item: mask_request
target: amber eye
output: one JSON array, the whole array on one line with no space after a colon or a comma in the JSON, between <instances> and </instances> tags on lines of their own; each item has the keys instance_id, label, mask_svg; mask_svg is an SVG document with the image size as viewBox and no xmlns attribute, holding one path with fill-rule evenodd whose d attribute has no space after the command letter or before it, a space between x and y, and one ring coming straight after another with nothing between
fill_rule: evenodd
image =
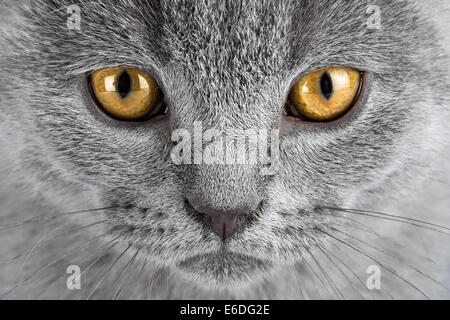
<instances>
[{"instance_id":1,"label":"amber eye","mask_svg":"<svg viewBox=\"0 0 450 320\"><path fill-rule=\"evenodd\" d=\"M357 100L360 90L362 79L360 71L351 68L343 67L329 67L309 73L295 83L290 92L288 101L286 107L287 114L293 116L306 120L324 122L333 120L341 116L349 110Z\"/></svg>"},{"instance_id":2,"label":"amber eye","mask_svg":"<svg viewBox=\"0 0 450 320\"><path fill-rule=\"evenodd\" d=\"M157 114L161 107L162 93L156 82L152 77L145 73L136 69L120 67L108 68L95 71L90 75L89 80L92 93L99 106L108 114L118 119L131 121L136 120L148 119L149 116Z\"/></svg>"}]
</instances>

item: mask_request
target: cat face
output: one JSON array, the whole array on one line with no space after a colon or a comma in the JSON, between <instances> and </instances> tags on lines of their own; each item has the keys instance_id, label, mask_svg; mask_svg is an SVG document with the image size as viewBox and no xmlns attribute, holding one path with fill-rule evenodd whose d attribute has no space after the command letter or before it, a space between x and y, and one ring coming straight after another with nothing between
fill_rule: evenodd
<instances>
[{"instance_id":1,"label":"cat face","mask_svg":"<svg viewBox=\"0 0 450 320\"><path fill-rule=\"evenodd\" d=\"M410 2L376 1L382 10L382 29L368 29L367 1L220 1L212 3L175 1L148 2L137 1L119 1L114 5L93 1L82 4L80 32L66 30L65 4L49 2L24 8L23 16L33 22L25 35L13 34L17 47L27 44L9 58L27 62L23 66L12 63L10 92L24 92L9 96L13 108L4 115L15 121L21 116L27 124L26 135L46 148L28 151L27 155L45 152L45 158L32 166L32 170L94 188L103 206L112 208L105 211L111 235L120 235L134 246L145 248L149 255L201 283L236 284L250 280L278 265L289 264L302 259L310 247L326 241L325 231L344 222L328 207L343 207L367 201L392 191L392 185L416 172L416 163L427 153L427 140L415 140L438 119L435 107L443 104L445 76L439 68L439 47L433 40L433 30L425 23ZM261 175L261 165L175 164L171 156L174 145L170 135L179 128L193 131L195 121L201 123L203 130L214 128L224 131L236 129L279 130L279 154L276 174ZM95 70L119 66L135 68L152 76L162 90L169 113L143 122L116 121L99 111L88 88L86 77ZM283 110L292 85L304 75L328 66L342 66L361 71L363 75L361 92L353 109L340 119L326 123L306 122L286 115ZM236 217L232 234L225 240L204 219L216 214Z\"/></svg>"}]
</instances>

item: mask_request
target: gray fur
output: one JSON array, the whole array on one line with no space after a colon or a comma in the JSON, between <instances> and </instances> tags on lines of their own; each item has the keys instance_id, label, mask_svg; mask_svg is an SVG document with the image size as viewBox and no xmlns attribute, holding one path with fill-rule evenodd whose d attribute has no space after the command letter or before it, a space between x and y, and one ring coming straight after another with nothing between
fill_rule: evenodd
<instances>
[{"instance_id":1,"label":"gray fur","mask_svg":"<svg viewBox=\"0 0 450 320\"><path fill-rule=\"evenodd\" d=\"M366 28L368 1L154 1L132 0L108 1L80 1L82 15L81 32L67 31L65 7L74 1L3 1L0 5L0 82L1 226L85 209L119 206L113 209L68 215L24 224L14 228L0 229L0 294L20 285L2 298L116 298L449 298L449 235L390 220L319 209L323 207L357 208L394 214L450 226L448 148L449 94L448 28L449 4L439 0L426 7L413 1L372 1L382 9L382 30ZM280 169L277 175L265 178L254 166L175 166L170 159L170 133L177 128L190 128L195 121L202 121L204 128L281 128ZM283 105L293 81L302 75L328 65L345 65L367 72L367 89L355 113L341 121L321 127L291 121L283 116ZM87 72L116 65L135 67L150 72L162 87L171 115L164 119L133 126L105 118L95 108L84 85ZM255 197L263 201L251 222L227 244L232 254L220 255L221 241L198 221L183 199L200 194L217 208L226 208ZM376 263L369 256L377 260L382 270L382 290L369 291L365 285L367 267ZM73 264L82 266L82 290L66 289L66 267ZM366 256L318 231L330 233L365 251ZM112 263L130 245L118 263ZM100 237L83 247L87 239ZM22 281L38 270L29 281Z\"/></svg>"}]
</instances>

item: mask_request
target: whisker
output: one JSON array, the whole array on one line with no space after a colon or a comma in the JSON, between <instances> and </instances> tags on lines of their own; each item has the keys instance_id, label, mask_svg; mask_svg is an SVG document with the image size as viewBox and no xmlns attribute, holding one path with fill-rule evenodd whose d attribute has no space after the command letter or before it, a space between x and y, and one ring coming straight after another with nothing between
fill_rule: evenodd
<instances>
[{"instance_id":1,"label":"whisker","mask_svg":"<svg viewBox=\"0 0 450 320\"><path fill-rule=\"evenodd\" d=\"M151 291L153 287L153 281L155 280L156 272L154 269L151 275L147 280L146 285L144 291L144 299L148 298L146 297L150 298Z\"/></svg>"},{"instance_id":2,"label":"whisker","mask_svg":"<svg viewBox=\"0 0 450 320\"><path fill-rule=\"evenodd\" d=\"M331 228L331 229L359 242L377 251L387 255L395 259L399 259L398 258L395 253L387 251L386 252L364 241L335 228ZM417 268L410 265L406 263L405 265L410 268L427 278L441 287L448 291L450 291L448 287L441 283L437 280L426 274L422 271Z\"/></svg>"},{"instance_id":3,"label":"whisker","mask_svg":"<svg viewBox=\"0 0 450 320\"><path fill-rule=\"evenodd\" d=\"M394 258L397 258L395 254L389 251L385 251L372 245L365 241L357 238L334 227L331 227L330 229L342 234L349 238L357 241L381 253Z\"/></svg>"},{"instance_id":4,"label":"whisker","mask_svg":"<svg viewBox=\"0 0 450 320\"><path fill-rule=\"evenodd\" d=\"M339 289L334 282L328 275L316 258L312 253L306 246L305 249L310 255L315 262L321 272L324 276L325 278L337 295L338 296L345 300L345 298L341 291Z\"/></svg>"},{"instance_id":5,"label":"whisker","mask_svg":"<svg viewBox=\"0 0 450 320\"><path fill-rule=\"evenodd\" d=\"M72 215L87 213L90 213L98 211L102 211L110 209L116 208L119 206L110 206L108 207L98 208L82 210L64 213L48 216L36 218L29 219L24 221L8 224L0 226L0 231L17 228L18 227L31 223L39 223L48 221L57 218L65 216Z\"/></svg>"},{"instance_id":6,"label":"whisker","mask_svg":"<svg viewBox=\"0 0 450 320\"><path fill-rule=\"evenodd\" d=\"M141 269L138 274L137 277L140 278L144 271L147 264L148 258L148 254L146 254L145 257L145 259L142 265ZM145 299L146 295L146 291L144 289L143 295L143 299Z\"/></svg>"},{"instance_id":7,"label":"whisker","mask_svg":"<svg viewBox=\"0 0 450 320\"><path fill-rule=\"evenodd\" d=\"M89 300L93 295L100 285L101 285L108 274L114 267L116 264L125 254L131 247L131 245L128 245L126 249L122 251L122 252L112 263L108 269L103 275L97 283L96 285L87 297L86 299Z\"/></svg>"},{"instance_id":8,"label":"whisker","mask_svg":"<svg viewBox=\"0 0 450 320\"><path fill-rule=\"evenodd\" d=\"M15 290L20 287L27 282L34 276L41 271L45 270L48 267L52 265L69 254L69 253L74 250L78 248L76 247L61 257L34 272L30 275L17 284L17 282L23 272L23 270L29 256L30 255L27 255L27 259L23 262L18 276L17 276L15 281L16 283L14 286L2 294L0 295L0 299L1 299L12 293ZM107 234L109 232L106 232L103 234L95 237L79 247L87 246L94 241L96 241L100 238ZM89 227L97 224L99 223L93 223L95 224L90 224L86 226L79 227L78 230L72 230L74 231L78 231L87 227ZM55 237L57 236L56 234Z\"/></svg>"},{"instance_id":9,"label":"whisker","mask_svg":"<svg viewBox=\"0 0 450 320\"><path fill-rule=\"evenodd\" d=\"M72 252L76 249L84 249L89 247L89 243L85 243L82 247L75 248L61 257L56 260L52 263L45 266L48 267L52 264L57 264L51 268L38 279L33 280L30 285L36 282L41 280L50 273L58 267L58 261L62 261L64 257L68 256L70 252ZM115 241L122 235L120 235L110 240L94 250L98 250L103 248L112 243L106 250L113 248L120 241ZM80 273L80 277L94 265L103 258L105 257L105 253L96 257L95 261ZM80 264L86 260L94 254L88 253L80 262ZM96 240L101 238L108 233L105 233L93 239ZM56 282L60 278L66 274L63 274L56 278L54 282ZM52 282L46 286L46 290L54 283Z\"/></svg>"},{"instance_id":10,"label":"whisker","mask_svg":"<svg viewBox=\"0 0 450 320\"><path fill-rule=\"evenodd\" d=\"M363 298L364 298L355 287L353 284L353 282L349 277L342 269L340 266L333 261L328 253L322 246L318 245L317 246L317 247L324 255L333 266L335 266L335 267L348 282L353 289Z\"/></svg>"},{"instance_id":11,"label":"whisker","mask_svg":"<svg viewBox=\"0 0 450 320\"><path fill-rule=\"evenodd\" d=\"M51 287L61 278L66 275L64 274L60 274L50 282L45 285L45 289L40 292L34 299L34 300L39 299L40 296ZM91 264L85 269L80 273L80 279L84 272L88 270L93 266L99 261L106 256L105 254L103 255L97 256ZM84 262L87 259L93 255L91 254L87 254L80 262L80 264ZM44 276L37 280L38 281L44 278L49 272L47 272ZM116 241L111 247L112 247L119 242L117 241ZM56 266L50 270L50 272L57 268L56 267ZM35 282L37 281L32 281Z\"/></svg>"},{"instance_id":12,"label":"whisker","mask_svg":"<svg viewBox=\"0 0 450 320\"><path fill-rule=\"evenodd\" d=\"M7 259L0 261L0 265L4 265L12 262L19 259L25 255L22 253L17 255L12 258Z\"/></svg>"},{"instance_id":13,"label":"whisker","mask_svg":"<svg viewBox=\"0 0 450 320\"><path fill-rule=\"evenodd\" d=\"M366 283L354 272L352 268L330 250L325 249L327 248L321 247L325 250L338 261L343 265L358 279L364 289L366 287ZM384 290L381 287L380 291L384 292L386 294L393 300L395 300L395 299L389 292ZM336 246L334 247L344 254L346 254L340 247L335 244L332 245ZM373 296L373 293L370 294Z\"/></svg>"},{"instance_id":14,"label":"whisker","mask_svg":"<svg viewBox=\"0 0 450 320\"><path fill-rule=\"evenodd\" d=\"M117 240L117 239L122 236L122 233L116 237L112 239L103 245L99 248L97 250L105 247L109 244L112 244L104 250L102 251L104 252L106 251L106 253L103 253L97 256L93 263L92 263L86 268L81 272L80 276L87 272L88 271L96 264L101 260L107 256L108 256L109 253L107 251L110 250L119 243L121 242ZM79 300L80 300L82 295L81 292L80 293L76 299Z\"/></svg>"},{"instance_id":15,"label":"whisker","mask_svg":"<svg viewBox=\"0 0 450 320\"><path fill-rule=\"evenodd\" d=\"M312 279L316 278L319 280L322 285L322 287L326 289L330 295L331 296L333 296L328 286L326 286L323 280L317 273L314 268L310 265L306 259L302 262L304 262L305 266L309 268L313 274L314 277L310 277L313 282L314 285L315 283L316 282ZM320 299L322 299L322 295L320 294L319 289L318 291L315 285L314 286Z\"/></svg>"},{"instance_id":16,"label":"whisker","mask_svg":"<svg viewBox=\"0 0 450 320\"><path fill-rule=\"evenodd\" d=\"M120 295L124 285L127 284L130 279L134 274L134 272L133 271L129 277L128 277L126 281L120 281L119 286L115 292L113 296L112 300L116 300L119 299ZM138 248L135 253L129 261L125 266L122 271L122 274L126 274L127 269L133 265L139 252L140 252L141 248Z\"/></svg>"},{"instance_id":17,"label":"whisker","mask_svg":"<svg viewBox=\"0 0 450 320\"><path fill-rule=\"evenodd\" d=\"M436 264L436 261L419 253L414 251L409 247L403 245L395 241L391 238L381 234L369 228L357 220L342 216L336 216L337 218L341 218L353 222L347 225L351 228L354 228L360 231L365 232L366 232L375 236L380 239L383 239L391 243L397 247L403 250L404 249L420 258L425 260L433 264Z\"/></svg>"},{"instance_id":18,"label":"whisker","mask_svg":"<svg viewBox=\"0 0 450 320\"><path fill-rule=\"evenodd\" d=\"M299 284L299 285L298 289L299 288L302 299L305 300L306 298L305 293L303 291L302 286L303 288L303 283L302 278L299 274L298 272L294 272L294 276L295 276ZM294 265L294 269L296 266L297 265ZM298 269L297 267L296 269Z\"/></svg>"},{"instance_id":19,"label":"whisker","mask_svg":"<svg viewBox=\"0 0 450 320\"><path fill-rule=\"evenodd\" d=\"M359 248L343 240L338 238L335 236L328 233L317 227L315 229L322 233L339 242L345 245L359 253L369 259L373 261L391 273L404 282L412 287L427 299L429 300L430 299L425 293L412 283L408 280L406 279L390 268L381 263L371 256L363 251Z\"/></svg>"},{"instance_id":20,"label":"whisker","mask_svg":"<svg viewBox=\"0 0 450 320\"><path fill-rule=\"evenodd\" d=\"M428 225L437 227L445 229L449 231L450 231L450 228L445 226L433 223L423 220L397 215L389 214L377 211L372 211L357 209L345 209L344 207L344 210L355 211L353 212L369 213L398 218L421 223Z\"/></svg>"},{"instance_id":21,"label":"whisker","mask_svg":"<svg viewBox=\"0 0 450 320\"><path fill-rule=\"evenodd\" d=\"M65 226L64 224L62 225L60 225L47 234L43 237L38 240L32 247L32 248L27 251L25 258L21 265L20 269L17 275L15 282L17 282L20 277L22 274L26 264L28 261L28 260L33 252L40 244L42 242L47 238L58 230Z\"/></svg>"},{"instance_id":22,"label":"whisker","mask_svg":"<svg viewBox=\"0 0 450 320\"><path fill-rule=\"evenodd\" d=\"M38 300L42 294L46 292L48 289L50 287L59 280L62 276L61 274L56 274L50 281L50 282L43 286L45 288L39 292L34 298L33 296L33 300Z\"/></svg>"},{"instance_id":23,"label":"whisker","mask_svg":"<svg viewBox=\"0 0 450 320\"><path fill-rule=\"evenodd\" d=\"M389 214L373 211L366 211L355 209L345 209L329 207L321 207L319 208L343 212L356 215L360 215L364 216L371 217L393 221L405 224L438 232L443 234L450 235L450 233L443 231L444 230L450 231L448 227L429 222L416 219ZM443 230L435 229L436 228L444 229Z\"/></svg>"}]
</instances>

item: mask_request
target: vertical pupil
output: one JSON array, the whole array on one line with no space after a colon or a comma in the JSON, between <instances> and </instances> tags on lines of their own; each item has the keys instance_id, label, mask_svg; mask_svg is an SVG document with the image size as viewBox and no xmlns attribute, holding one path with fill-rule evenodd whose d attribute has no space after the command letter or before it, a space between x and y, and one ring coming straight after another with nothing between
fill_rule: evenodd
<instances>
[{"instance_id":1,"label":"vertical pupil","mask_svg":"<svg viewBox=\"0 0 450 320\"><path fill-rule=\"evenodd\" d=\"M322 94L327 100L329 100L333 93L333 87L331 78L327 72L324 72L321 77L320 80L320 86Z\"/></svg>"},{"instance_id":2,"label":"vertical pupil","mask_svg":"<svg viewBox=\"0 0 450 320\"><path fill-rule=\"evenodd\" d=\"M131 79L127 71L123 71L120 75L117 81L117 91L120 96L122 99L126 97L129 94L131 86Z\"/></svg>"}]
</instances>

